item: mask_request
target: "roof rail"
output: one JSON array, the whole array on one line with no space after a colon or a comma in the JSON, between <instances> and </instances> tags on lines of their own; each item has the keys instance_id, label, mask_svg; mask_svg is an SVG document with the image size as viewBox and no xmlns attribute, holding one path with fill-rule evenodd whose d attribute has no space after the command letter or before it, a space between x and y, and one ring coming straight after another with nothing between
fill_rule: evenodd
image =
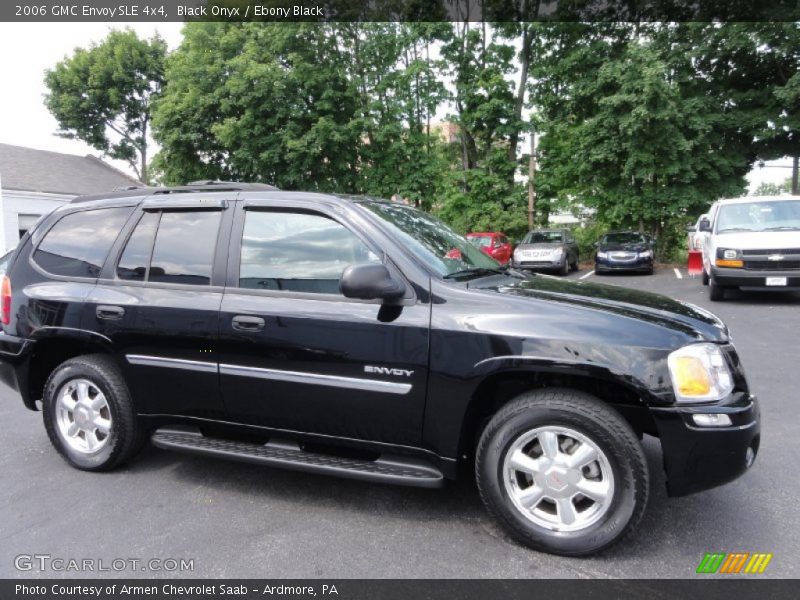
<instances>
[{"instance_id":1,"label":"roof rail","mask_svg":"<svg viewBox=\"0 0 800 600\"><path fill-rule=\"evenodd\" d=\"M201 191L215 191L277 191L280 189L269 184L259 183L235 182L212 180L201 180L194 181L182 186L173 186L154 189L153 195L162 194L183 193Z\"/></svg>"},{"instance_id":2,"label":"roof rail","mask_svg":"<svg viewBox=\"0 0 800 600\"><path fill-rule=\"evenodd\" d=\"M194 182L181 186L158 187L142 186L131 186L119 187L108 193L79 196L73 199L70 203L77 203L95 200L130 197L140 195L146 195L153 196L197 192L268 191L279 191L278 187L262 183L229 182L208 180L204 181Z\"/></svg>"}]
</instances>

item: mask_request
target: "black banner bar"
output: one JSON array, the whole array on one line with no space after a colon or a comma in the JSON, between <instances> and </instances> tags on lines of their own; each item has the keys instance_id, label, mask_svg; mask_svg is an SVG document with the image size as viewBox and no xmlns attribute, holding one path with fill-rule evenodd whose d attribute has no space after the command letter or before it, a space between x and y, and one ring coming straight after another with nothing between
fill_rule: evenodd
<instances>
[{"instance_id":1,"label":"black banner bar","mask_svg":"<svg viewBox=\"0 0 800 600\"><path fill-rule=\"evenodd\" d=\"M797 597L797 581L738 577L727 579L668 580L373 580L167 580L128 579L120 580L65 579L61 580L0 580L0 599L71 600L99 599L104 600L189 600L233 598L240 600L289 599L294 600L329 599L336 600L533 600L540 598L595 600L642 599L657 600L701 598L705 600L771 600Z\"/></svg>"},{"instance_id":2,"label":"black banner bar","mask_svg":"<svg viewBox=\"0 0 800 600\"><path fill-rule=\"evenodd\" d=\"M241 22L248 21L288 22L295 21L481 21L504 22L527 21L577 21L590 22L613 21L643 22L668 21L776 21L791 22L800 20L800 2L796 0L468 0L87 0L75 2L68 0L3 0L0 4L0 22L178 22L192 20Z\"/></svg>"}]
</instances>

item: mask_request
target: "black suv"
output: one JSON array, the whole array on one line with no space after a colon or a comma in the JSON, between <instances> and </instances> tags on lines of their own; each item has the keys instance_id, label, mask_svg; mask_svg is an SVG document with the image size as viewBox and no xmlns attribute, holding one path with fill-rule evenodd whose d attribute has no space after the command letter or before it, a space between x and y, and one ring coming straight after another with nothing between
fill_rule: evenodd
<instances>
[{"instance_id":1,"label":"black suv","mask_svg":"<svg viewBox=\"0 0 800 600\"><path fill-rule=\"evenodd\" d=\"M73 467L106 471L131 458L147 437L158 447L306 471L413 486L436 487L473 467L476 481L488 509L515 538L533 548L568 555L592 554L619 540L640 522L648 497L649 475L640 440L644 434L660 437L670 495L681 495L729 482L753 464L759 443L759 412L724 324L703 309L647 293L507 270L438 220L409 206L375 199L280 191L265 185L219 183L160 189L144 188L79 199L45 217L18 245L2 285L1 379L18 391L26 408L43 411L44 425L54 446Z\"/></svg>"}]
</instances>

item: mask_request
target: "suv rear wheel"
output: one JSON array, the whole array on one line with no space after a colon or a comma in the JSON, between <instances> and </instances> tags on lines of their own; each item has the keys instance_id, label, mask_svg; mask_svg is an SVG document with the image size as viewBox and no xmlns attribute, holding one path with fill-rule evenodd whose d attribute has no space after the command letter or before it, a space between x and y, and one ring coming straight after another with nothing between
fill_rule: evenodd
<instances>
[{"instance_id":1,"label":"suv rear wheel","mask_svg":"<svg viewBox=\"0 0 800 600\"><path fill-rule=\"evenodd\" d=\"M43 419L50 441L68 463L79 469L93 471L110 470L125 461L141 448L142 434L129 393L118 367L109 357L102 355L88 355L68 360L60 365L53 371L45 385L43 397Z\"/></svg>"},{"instance_id":2,"label":"suv rear wheel","mask_svg":"<svg viewBox=\"0 0 800 600\"><path fill-rule=\"evenodd\" d=\"M491 420L482 434L477 450L476 477L481 496L489 511L515 539L534 549L564 555L577 556L595 553L617 542L634 529L644 513L649 490L647 464L638 438L628 423L615 411L593 396L575 390L549 389L526 392L502 408Z\"/></svg>"}]
</instances>

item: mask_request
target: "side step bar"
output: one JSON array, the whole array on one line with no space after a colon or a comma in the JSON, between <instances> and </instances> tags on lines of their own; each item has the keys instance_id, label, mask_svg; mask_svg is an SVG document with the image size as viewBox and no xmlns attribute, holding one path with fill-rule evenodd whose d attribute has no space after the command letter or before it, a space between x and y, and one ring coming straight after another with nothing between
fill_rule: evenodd
<instances>
[{"instance_id":1,"label":"side step bar","mask_svg":"<svg viewBox=\"0 0 800 600\"><path fill-rule=\"evenodd\" d=\"M152 433L151 442L159 448L259 464L272 467L311 472L355 479L418 487L434 488L443 486L443 475L437 468L423 461L411 458L395 456L383 456L373 461L341 457L304 451L293 441L282 440L261 444L206 437L198 431L167 428L161 428Z\"/></svg>"}]
</instances>

